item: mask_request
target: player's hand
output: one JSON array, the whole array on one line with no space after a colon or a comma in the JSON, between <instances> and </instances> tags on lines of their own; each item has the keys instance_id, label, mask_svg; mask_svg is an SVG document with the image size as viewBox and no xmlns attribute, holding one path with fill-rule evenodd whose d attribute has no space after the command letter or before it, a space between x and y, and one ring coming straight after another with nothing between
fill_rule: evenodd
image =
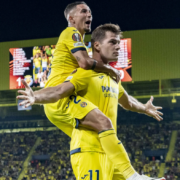
<instances>
[{"instance_id":1,"label":"player's hand","mask_svg":"<svg viewBox=\"0 0 180 180\"><path fill-rule=\"evenodd\" d=\"M120 73L120 72L114 68L111 68L111 72L110 70L109 74L113 80L114 79L118 84L121 78Z\"/></svg>"},{"instance_id":2,"label":"player's hand","mask_svg":"<svg viewBox=\"0 0 180 180\"><path fill-rule=\"evenodd\" d=\"M20 106L25 105L23 106L28 107L34 104L35 102L35 96L33 91L29 86L26 81L22 80L21 80L24 86L25 86L25 90L18 90L18 93L22 94L23 95L18 95L17 98L17 99L21 99L25 100L23 101L18 105L22 105Z\"/></svg>"},{"instance_id":3,"label":"player's hand","mask_svg":"<svg viewBox=\"0 0 180 180\"><path fill-rule=\"evenodd\" d=\"M146 109L145 110L145 114L149 116L154 118L155 119L159 121L163 120L164 119L160 116L163 116L163 113L157 110L159 110L163 108L159 106L154 106L152 103L154 99L152 95L150 99L145 105Z\"/></svg>"}]
</instances>

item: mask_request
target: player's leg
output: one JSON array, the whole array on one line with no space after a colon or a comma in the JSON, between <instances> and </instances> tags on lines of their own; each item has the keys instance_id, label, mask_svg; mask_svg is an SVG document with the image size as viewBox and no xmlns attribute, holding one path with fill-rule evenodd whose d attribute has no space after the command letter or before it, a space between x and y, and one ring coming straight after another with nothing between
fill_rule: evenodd
<instances>
[{"instance_id":1,"label":"player's leg","mask_svg":"<svg viewBox=\"0 0 180 180\"><path fill-rule=\"evenodd\" d=\"M81 124L85 125L90 126L99 131L99 136L101 144L106 154L111 161L112 161L116 168L116 174L114 174L114 180L122 180L126 179L133 180L150 180L145 176L141 176L137 173L135 171L131 164L130 160L126 151L123 145L119 140L116 135L116 133L112 126L113 125L107 121L111 121L98 109L94 109L91 111L85 116L81 122ZM164 176L163 178L157 179L155 180L164 180Z\"/></svg>"},{"instance_id":2,"label":"player's leg","mask_svg":"<svg viewBox=\"0 0 180 180\"><path fill-rule=\"evenodd\" d=\"M80 153L76 153L71 155L71 162L72 166L76 179L76 180L80 180L84 179L87 180L112 180L113 173L114 167L113 169L112 163L107 164L107 157L104 153L92 152L82 152Z\"/></svg>"},{"instance_id":3,"label":"player's leg","mask_svg":"<svg viewBox=\"0 0 180 180\"><path fill-rule=\"evenodd\" d=\"M131 164L130 160L126 151L123 145L117 137L115 130L113 128L111 123L108 122L110 121L99 109L95 109L91 111L82 119L84 120L79 122L84 125L90 126L96 129L99 133L100 142L105 152L109 158L120 172L121 172L123 176L127 179L131 177L135 174L135 171Z\"/></svg>"},{"instance_id":4,"label":"player's leg","mask_svg":"<svg viewBox=\"0 0 180 180\"><path fill-rule=\"evenodd\" d=\"M66 99L62 100L59 100L57 103L47 104L44 105L44 110L46 115L50 122L60 129L61 130L70 137L71 137L74 126L76 126L76 122L72 121L72 117L71 117L67 114L64 112L63 112L58 108L61 108L63 105L63 101L66 101ZM60 103L61 105L61 106L59 105Z\"/></svg>"},{"instance_id":5,"label":"player's leg","mask_svg":"<svg viewBox=\"0 0 180 180\"><path fill-rule=\"evenodd\" d=\"M121 142L117 138L115 130L114 130L110 119L105 116L96 106L87 100L82 97L78 96L72 95L69 102L68 103L67 107L66 112L67 113L71 114L71 116L80 120L80 124L84 126L84 125L92 128L99 132L100 144L101 142L102 147L109 158L113 163L116 166L126 179L127 179L132 176L135 172L134 168L132 167L127 153L124 147Z\"/></svg>"},{"instance_id":6,"label":"player's leg","mask_svg":"<svg viewBox=\"0 0 180 180\"><path fill-rule=\"evenodd\" d=\"M123 146L120 142L117 137L114 129L113 129L111 121L93 104L85 99L79 96L72 95L70 98L66 98L62 100L60 100L56 103L52 104L46 104L45 107L45 112L50 121L66 133L70 133L66 130L66 124L69 128L69 125L75 128L76 124L75 118L79 119L83 119L82 124L90 126L98 131L102 131L99 135L101 144L104 150L107 155L111 160L115 166L116 166L126 179L132 176L135 172L132 166L131 165L129 158Z\"/></svg>"}]
</instances>

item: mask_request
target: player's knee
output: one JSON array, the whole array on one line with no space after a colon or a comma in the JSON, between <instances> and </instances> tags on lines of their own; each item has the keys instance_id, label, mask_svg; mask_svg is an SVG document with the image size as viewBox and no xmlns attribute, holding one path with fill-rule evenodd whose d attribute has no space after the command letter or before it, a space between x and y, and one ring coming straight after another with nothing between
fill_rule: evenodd
<instances>
[{"instance_id":1,"label":"player's knee","mask_svg":"<svg viewBox=\"0 0 180 180\"><path fill-rule=\"evenodd\" d=\"M108 117L104 116L99 116L98 119L98 130L101 131L106 130L112 128L112 123L110 119Z\"/></svg>"}]
</instances>

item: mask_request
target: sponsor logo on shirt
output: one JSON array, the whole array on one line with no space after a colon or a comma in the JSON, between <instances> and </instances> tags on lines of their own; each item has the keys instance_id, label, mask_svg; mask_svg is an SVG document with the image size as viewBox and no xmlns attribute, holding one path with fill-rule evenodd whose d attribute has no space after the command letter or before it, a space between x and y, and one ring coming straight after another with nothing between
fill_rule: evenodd
<instances>
[{"instance_id":1,"label":"sponsor logo on shirt","mask_svg":"<svg viewBox=\"0 0 180 180\"><path fill-rule=\"evenodd\" d=\"M102 88L103 93L104 91L109 92L110 92L118 94L119 93L117 88L106 86L101 86Z\"/></svg>"},{"instance_id":2,"label":"sponsor logo on shirt","mask_svg":"<svg viewBox=\"0 0 180 180\"><path fill-rule=\"evenodd\" d=\"M117 88L106 86L101 86L102 88L102 92L104 93L104 97L106 97L118 99L118 95L119 91Z\"/></svg>"},{"instance_id":3,"label":"sponsor logo on shirt","mask_svg":"<svg viewBox=\"0 0 180 180\"><path fill-rule=\"evenodd\" d=\"M83 178L82 176L81 179L85 179L88 175L89 174L85 174Z\"/></svg>"},{"instance_id":4,"label":"sponsor logo on shirt","mask_svg":"<svg viewBox=\"0 0 180 180\"><path fill-rule=\"evenodd\" d=\"M99 78L101 79L105 76L100 76Z\"/></svg>"}]
</instances>

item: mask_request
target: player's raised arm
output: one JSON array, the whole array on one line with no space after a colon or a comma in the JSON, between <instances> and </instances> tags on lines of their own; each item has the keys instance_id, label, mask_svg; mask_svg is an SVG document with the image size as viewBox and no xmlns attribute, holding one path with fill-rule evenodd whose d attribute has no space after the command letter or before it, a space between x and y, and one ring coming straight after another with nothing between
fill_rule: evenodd
<instances>
[{"instance_id":1,"label":"player's raised arm","mask_svg":"<svg viewBox=\"0 0 180 180\"><path fill-rule=\"evenodd\" d=\"M45 88L37 91L33 91L23 79L22 82L24 84L25 88L25 90L20 90L17 92L23 95L17 95L17 99L21 99L25 100L21 102L20 105L25 105L25 107L27 107L34 104L42 104L53 103L63 98L72 94L74 90L74 85L70 82L63 83L59 85L58 86Z\"/></svg>"},{"instance_id":2,"label":"player's raised arm","mask_svg":"<svg viewBox=\"0 0 180 180\"><path fill-rule=\"evenodd\" d=\"M153 96L151 96L150 100L145 104L143 104L133 97L129 95L128 94L124 89L124 92L122 96L120 97L118 101L121 106L125 109L136 112L145 114L159 121L163 120L163 118L161 116L164 114L161 112L157 110L159 110L163 108L161 107L155 106L152 104L153 100Z\"/></svg>"}]
</instances>

